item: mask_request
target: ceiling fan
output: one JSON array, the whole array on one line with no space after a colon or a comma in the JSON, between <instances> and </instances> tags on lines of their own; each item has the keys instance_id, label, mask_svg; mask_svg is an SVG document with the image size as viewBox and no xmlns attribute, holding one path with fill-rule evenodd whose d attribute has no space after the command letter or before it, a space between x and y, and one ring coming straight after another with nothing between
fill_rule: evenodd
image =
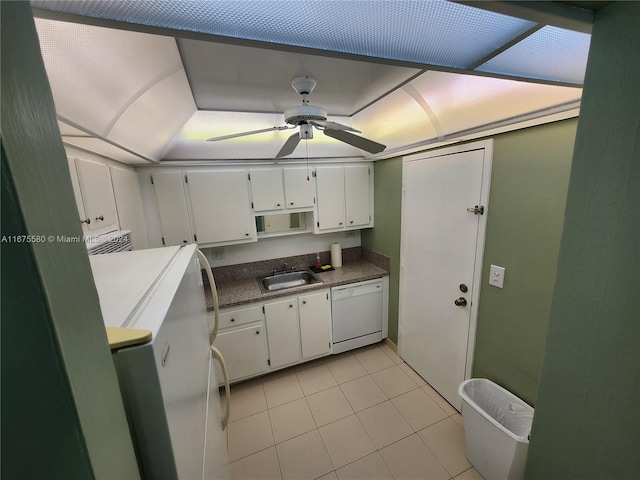
<instances>
[{"instance_id":1,"label":"ceiling fan","mask_svg":"<svg viewBox=\"0 0 640 480\"><path fill-rule=\"evenodd\" d=\"M291 135L277 154L276 159L289 155L294 151L301 139L308 140L313 138L313 128L320 130L326 135L371 153L381 153L387 146L363 137L355 135L351 132L361 133L360 131L346 125L327 120L327 111L321 107L310 105L307 97L315 88L316 82L313 78L307 76L294 79L291 84L295 91L302 96L302 105L287 109L284 113L285 125L221 136L210 138L206 141L218 141L272 131L279 131L300 127L300 131Z\"/></svg>"}]
</instances>

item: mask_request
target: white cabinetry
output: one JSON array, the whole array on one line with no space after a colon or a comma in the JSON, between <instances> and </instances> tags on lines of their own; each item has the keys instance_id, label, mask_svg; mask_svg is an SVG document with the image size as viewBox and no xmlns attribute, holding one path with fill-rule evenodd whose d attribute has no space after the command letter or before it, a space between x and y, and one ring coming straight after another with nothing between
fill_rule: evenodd
<instances>
[{"instance_id":1,"label":"white cabinetry","mask_svg":"<svg viewBox=\"0 0 640 480\"><path fill-rule=\"evenodd\" d=\"M307 359L331 353L331 310L328 290L320 292L303 295L298 298L302 359Z\"/></svg>"},{"instance_id":2,"label":"white cabinetry","mask_svg":"<svg viewBox=\"0 0 640 480\"><path fill-rule=\"evenodd\" d=\"M149 248L146 226L144 216L138 179L138 175L133 171L111 165L110 170L115 198L120 228L124 230L131 230L134 249L142 249Z\"/></svg>"},{"instance_id":3,"label":"white cabinetry","mask_svg":"<svg viewBox=\"0 0 640 480\"><path fill-rule=\"evenodd\" d=\"M320 166L316 168L317 184L317 216L316 231L319 232L372 227L373 223L372 201L373 183L370 164L356 164L341 166Z\"/></svg>"},{"instance_id":4,"label":"white cabinetry","mask_svg":"<svg viewBox=\"0 0 640 480\"><path fill-rule=\"evenodd\" d=\"M283 210L285 205L282 172L281 168L272 168L270 169L253 169L250 171L251 179L251 187L254 211L257 212Z\"/></svg>"},{"instance_id":5,"label":"white cabinetry","mask_svg":"<svg viewBox=\"0 0 640 480\"><path fill-rule=\"evenodd\" d=\"M78 204L84 232L94 235L119 229L114 196L109 169L105 164L76 158L75 165L82 202Z\"/></svg>"},{"instance_id":6,"label":"white cabinetry","mask_svg":"<svg viewBox=\"0 0 640 480\"><path fill-rule=\"evenodd\" d=\"M285 196L286 208L291 209L309 209L314 207L315 203L315 184L313 174L308 167L285 167L283 170L284 178Z\"/></svg>"},{"instance_id":7,"label":"white cabinetry","mask_svg":"<svg viewBox=\"0 0 640 480\"><path fill-rule=\"evenodd\" d=\"M270 364L272 368L277 368L289 364L298 363L301 359L301 346L298 307L297 298L293 297L286 299L268 303L264 305L269 351Z\"/></svg>"},{"instance_id":8,"label":"white cabinetry","mask_svg":"<svg viewBox=\"0 0 640 480\"><path fill-rule=\"evenodd\" d=\"M269 354L271 368L276 368L297 363L301 361L331 353L331 315L328 289L316 292L267 303L264 305L266 324L268 335Z\"/></svg>"},{"instance_id":9,"label":"white cabinetry","mask_svg":"<svg viewBox=\"0 0 640 480\"><path fill-rule=\"evenodd\" d=\"M240 243L256 240L256 230L251 211L248 178L248 172L244 170L217 170L213 171L187 171L186 175L191 208L193 215L193 222L196 242L200 244L221 244Z\"/></svg>"},{"instance_id":10,"label":"white cabinetry","mask_svg":"<svg viewBox=\"0 0 640 480\"><path fill-rule=\"evenodd\" d=\"M306 167L272 167L274 168L251 169L251 187L254 212L274 212L285 209L298 211L304 209L309 210L313 208L315 203L315 182L310 169Z\"/></svg>"},{"instance_id":11,"label":"white cabinetry","mask_svg":"<svg viewBox=\"0 0 640 480\"><path fill-rule=\"evenodd\" d=\"M219 316L219 332L213 344L221 351L226 361L227 369L230 381L236 381L263 373L268 369L267 358L267 348L263 314L261 306L253 306L245 308L222 309ZM222 373L218 370L216 378L222 379ZM219 368L216 361L216 368Z\"/></svg>"},{"instance_id":12,"label":"white cabinetry","mask_svg":"<svg viewBox=\"0 0 640 480\"><path fill-rule=\"evenodd\" d=\"M167 246L174 245L178 245L190 243L193 239L190 227L189 217L184 189L184 178L182 172L156 172L151 175L151 182L154 187L160 220L162 235L162 243Z\"/></svg>"}]
</instances>

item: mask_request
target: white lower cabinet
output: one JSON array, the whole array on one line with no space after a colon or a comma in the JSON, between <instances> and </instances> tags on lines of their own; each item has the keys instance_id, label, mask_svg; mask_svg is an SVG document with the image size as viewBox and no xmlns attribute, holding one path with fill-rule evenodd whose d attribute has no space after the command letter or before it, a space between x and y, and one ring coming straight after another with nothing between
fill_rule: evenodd
<instances>
[{"instance_id":1,"label":"white lower cabinet","mask_svg":"<svg viewBox=\"0 0 640 480\"><path fill-rule=\"evenodd\" d=\"M268 371L268 357L267 342L264 321L264 317L261 306L252 306L247 308L238 308L221 310L219 317L219 332L213 344L222 352L226 364L230 382L252 377ZM216 378L222 383L223 376L216 361Z\"/></svg>"},{"instance_id":2,"label":"white lower cabinet","mask_svg":"<svg viewBox=\"0 0 640 480\"><path fill-rule=\"evenodd\" d=\"M283 300L267 303L264 306L267 331L267 336L269 348L269 355L271 368L277 368L289 364L298 363L301 359L301 348L300 331L297 298L294 297Z\"/></svg>"},{"instance_id":3,"label":"white lower cabinet","mask_svg":"<svg viewBox=\"0 0 640 480\"><path fill-rule=\"evenodd\" d=\"M330 291L326 289L311 293L286 297L264 303L255 303L248 306L222 309L219 316L219 332L214 342L225 358L230 382L244 380L274 370L332 353ZM222 373L218 370L218 380L222 379Z\"/></svg>"},{"instance_id":4,"label":"white lower cabinet","mask_svg":"<svg viewBox=\"0 0 640 480\"><path fill-rule=\"evenodd\" d=\"M298 299L302 359L307 359L331 353L332 340L331 329L331 308L328 290L301 296Z\"/></svg>"}]
</instances>

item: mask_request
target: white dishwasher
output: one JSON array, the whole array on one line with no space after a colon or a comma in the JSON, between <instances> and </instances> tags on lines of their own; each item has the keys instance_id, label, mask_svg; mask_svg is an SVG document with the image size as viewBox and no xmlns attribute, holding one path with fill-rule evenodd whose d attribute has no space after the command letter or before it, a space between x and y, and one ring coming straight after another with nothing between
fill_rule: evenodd
<instances>
[{"instance_id":1,"label":"white dishwasher","mask_svg":"<svg viewBox=\"0 0 640 480\"><path fill-rule=\"evenodd\" d=\"M382 337L383 279L374 280L333 287L331 291L332 301L333 353L336 354L381 341Z\"/></svg>"}]
</instances>

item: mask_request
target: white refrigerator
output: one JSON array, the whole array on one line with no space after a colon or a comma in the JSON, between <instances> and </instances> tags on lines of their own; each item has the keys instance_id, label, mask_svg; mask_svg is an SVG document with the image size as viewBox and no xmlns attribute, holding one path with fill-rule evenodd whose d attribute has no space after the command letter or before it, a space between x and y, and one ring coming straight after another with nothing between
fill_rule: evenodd
<instances>
[{"instance_id":1,"label":"white refrigerator","mask_svg":"<svg viewBox=\"0 0 640 480\"><path fill-rule=\"evenodd\" d=\"M148 479L229 479L226 428L227 415L222 417L214 361L224 362L211 347L218 326L209 325L199 259L209 268L206 260L194 245L188 245L91 256L90 261L106 327L141 330L148 335L146 343L121 346L112 350L124 403L142 477ZM134 331L108 328L112 332L129 334Z\"/></svg>"}]
</instances>

